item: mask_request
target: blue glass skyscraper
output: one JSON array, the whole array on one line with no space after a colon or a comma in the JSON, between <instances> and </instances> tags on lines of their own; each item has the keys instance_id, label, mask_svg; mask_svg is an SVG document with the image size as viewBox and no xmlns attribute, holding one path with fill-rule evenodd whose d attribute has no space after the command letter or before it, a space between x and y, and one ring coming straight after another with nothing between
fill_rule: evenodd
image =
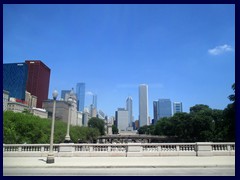
<instances>
[{"instance_id":1,"label":"blue glass skyscraper","mask_svg":"<svg viewBox=\"0 0 240 180\"><path fill-rule=\"evenodd\" d=\"M159 99L158 102L158 107L157 105L158 111L158 115L157 119L158 118L157 120L161 119L159 118L167 117L171 117L172 115L172 108L170 99Z\"/></svg>"},{"instance_id":2,"label":"blue glass skyscraper","mask_svg":"<svg viewBox=\"0 0 240 180\"><path fill-rule=\"evenodd\" d=\"M77 83L76 89L77 99L77 107L78 111L84 112L82 111L84 111L85 97L85 83Z\"/></svg>"},{"instance_id":3,"label":"blue glass skyscraper","mask_svg":"<svg viewBox=\"0 0 240 180\"><path fill-rule=\"evenodd\" d=\"M3 64L3 90L5 90L9 92L9 96L12 97L23 100L25 100L25 94L27 82L28 74L28 67L26 63L6 63L8 64Z\"/></svg>"}]
</instances>

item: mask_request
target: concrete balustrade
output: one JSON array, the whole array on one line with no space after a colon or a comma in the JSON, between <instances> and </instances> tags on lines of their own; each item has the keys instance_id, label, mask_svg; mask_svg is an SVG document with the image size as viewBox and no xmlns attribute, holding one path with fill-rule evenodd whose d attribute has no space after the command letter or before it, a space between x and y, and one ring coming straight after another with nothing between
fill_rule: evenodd
<instances>
[{"instance_id":1,"label":"concrete balustrade","mask_svg":"<svg viewBox=\"0 0 240 180\"><path fill-rule=\"evenodd\" d=\"M235 143L231 142L226 143L200 142L195 143L137 143L115 144L86 144L62 143L53 145L53 152L56 157L120 157L141 157L164 156L235 156ZM25 156L46 157L49 152L49 144L3 144L3 157L23 157Z\"/></svg>"}]
</instances>

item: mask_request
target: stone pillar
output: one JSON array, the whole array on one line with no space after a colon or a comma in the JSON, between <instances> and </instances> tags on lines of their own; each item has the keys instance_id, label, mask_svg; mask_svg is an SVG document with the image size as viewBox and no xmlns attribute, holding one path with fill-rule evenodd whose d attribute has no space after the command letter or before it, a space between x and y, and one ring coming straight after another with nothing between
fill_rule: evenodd
<instances>
[{"instance_id":1,"label":"stone pillar","mask_svg":"<svg viewBox=\"0 0 240 180\"><path fill-rule=\"evenodd\" d=\"M197 152L196 152L197 154L195 155L200 156L212 156L212 143L210 142L197 142L196 145Z\"/></svg>"},{"instance_id":2,"label":"stone pillar","mask_svg":"<svg viewBox=\"0 0 240 180\"><path fill-rule=\"evenodd\" d=\"M128 143L127 154L127 156L134 157L139 157L143 156L142 151L142 147L141 143Z\"/></svg>"},{"instance_id":3,"label":"stone pillar","mask_svg":"<svg viewBox=\"0 0 240 180\"><path fill-rule=\"evenodd\" d=\"M66 157L71 157L73 152L75 152L75 147L72 145L75 143L60 143L59 150L59 156Z\"/></svg>"}]
</instances>

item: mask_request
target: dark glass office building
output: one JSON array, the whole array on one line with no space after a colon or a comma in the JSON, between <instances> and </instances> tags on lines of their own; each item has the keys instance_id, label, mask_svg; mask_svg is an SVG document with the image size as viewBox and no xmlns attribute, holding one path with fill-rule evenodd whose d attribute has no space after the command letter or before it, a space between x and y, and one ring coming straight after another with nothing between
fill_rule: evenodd
<instances>
[{"instance_id":1,"label":"dark glass office building","mask_svg":"<svg viewBox=\"0 0 240 180\"><path fill-rule=\"evenodd\" d=\"M170 99L159 99L158 102L158 121L160 118L167 117L171 117L172 115L172 108Z\"/></svg>"},{"instance_id":2,"label":"dark glass office building","mask_svg":"<svg viewBox=\"0 0 240 180\"><path fill-rule=\"evenodd\" d=\"M77 107L78 111L84 112L82 111L84 111L85 99L85 83L77 83L76 87L77 101Z\"/></svg>"},{"instance_id":3,"label":"dark glass office building","mask_svg":"<svg viewBox=\"0 0 240 180\"><path fill-rule=\"evenodd\" d=\"M28 77L27 84L26 88L28 92L29 92L33 95L37 96L37 106L38 108L42 108L42 103L43 101L48 99L49 86L50 78L50 68L47 67L44 63L39 60L27 60L25 61L28 66Z\"/></svg>"},{"instance_id":4,"label":"dark glass office building","mask_svg":"<svg viewBox=\"0 0 240 180\"><path fill-rule=\"evenodd\" d=\"M9 92L9 97L13 97L18 99L25 100L25 93L27 81L28 73L28 68L27 64L23 62L24 63L9 63L3 64L3 90L5 90Z\"/></svg>"}]
</instances>

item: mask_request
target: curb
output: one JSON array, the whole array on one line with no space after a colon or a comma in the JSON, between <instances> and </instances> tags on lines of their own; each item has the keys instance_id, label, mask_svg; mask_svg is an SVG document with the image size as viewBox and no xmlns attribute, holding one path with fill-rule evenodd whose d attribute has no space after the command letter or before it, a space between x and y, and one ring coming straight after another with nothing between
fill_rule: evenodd
<instances>
[{"instance_id":1,"label":"curb","mask_svg":"<svg viewBox=\"0 0 240 180\"><path fill-rule=\"evenodd\" d=\"M124 166L119 166L113 165L115 166L110 165L98 166L67 166L49 165L43 166L44 165L40 166L4 166L3 168L37 168L216 168L216 167L220 168L224 168L228 167L231 168L235 168L235 165L188 165L184 166L174 165L171 166L167 165L158 165L140 166L135 166L137 165L130 166L122 165Z\"/></svg>"}]
</instances>

